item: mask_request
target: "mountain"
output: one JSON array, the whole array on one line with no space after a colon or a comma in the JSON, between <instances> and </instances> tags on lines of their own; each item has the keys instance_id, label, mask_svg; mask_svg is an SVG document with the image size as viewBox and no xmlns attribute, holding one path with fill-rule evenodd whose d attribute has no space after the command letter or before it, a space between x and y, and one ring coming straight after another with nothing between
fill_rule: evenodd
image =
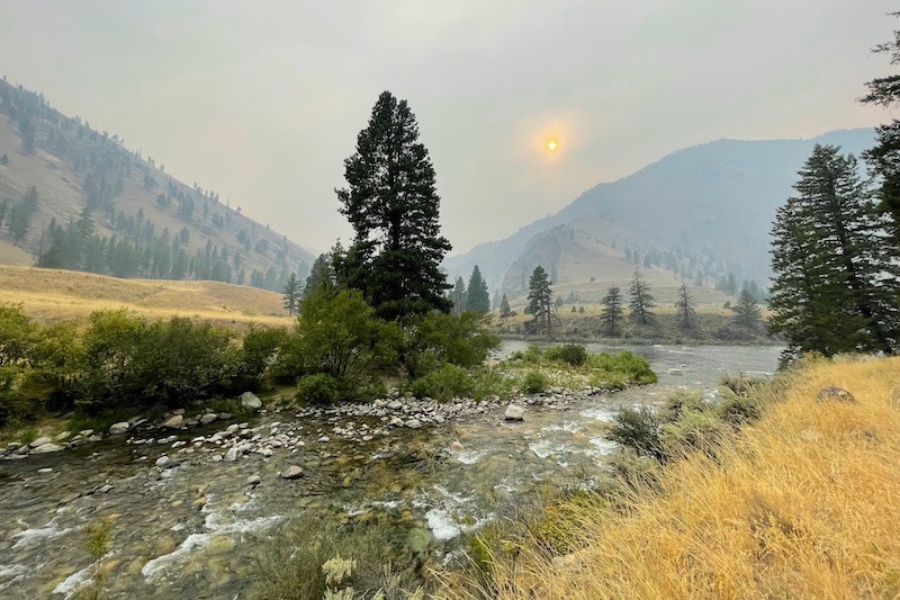
<instances>
[{"instance_id":1,"label":"mountain","mask_svg":"<svg viewBox=\"0 0 900 600\"><path fill-rule=\"evenodd\" d=\"M69 117L52 108L45 97L0 80L0 262L11 264L35 263L45 266L127 277L216 280L227 283L244 283L279 291L291 271L304 278L315 257L304 248L242 214L241 208L222 203L218 193L195 184L190 187L166 173L163 164L129 149L118 136L95 128L79 117Z\"/></svg>"},{"instance_id":2,"label":"mountain","mask_svg":"<svg viewBox=\"0 0 900 600\"><path fill-rule=\"evenodd\" d=\"M668 271L673 278L711 287L731 275L738 283L747 280L766 286L769 274L769 231L777 209L792 193L797 174L816 143L837 145L857 155L874 144L874 131L870 129L832 131L812 139L752 141L721 140L677 151L627 177L594 186L557 213L526 226L508 238L476 246L471 252L446 259L444 265L452 281L458 275L465 277L477 263L490 286L515 296L523 292L523 272L543 263L559 284L571 284L593 277L598 284L619 279L622 272L638 264ZM579 243L579 252L571 242L576 235L591 243ZM594 264L592 270L575 267Z\"/></svg>"}]
</instances>

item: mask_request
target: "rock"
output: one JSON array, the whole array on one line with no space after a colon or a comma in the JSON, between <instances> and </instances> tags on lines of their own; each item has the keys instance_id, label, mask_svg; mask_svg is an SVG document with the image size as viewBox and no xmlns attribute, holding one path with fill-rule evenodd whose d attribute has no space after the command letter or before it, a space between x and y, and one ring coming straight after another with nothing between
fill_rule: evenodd
<instances>
[{"instance_id":1,"label":"rock","mask_svg":"<svg viewBox=\"0 0 900 600\"><path fill-rule=\"evenodd\" d=\"M240 401L242 406L253 409L254 410L258 410L262 408L262 402L256 395L251 392L246 392L241 395Z\"/></svg>"},{"instance_id":2,"label":"rock","mask_svg":"<svg viewBox=\"0 0 900 600\"><path fill-rule=\"evenodd\" d=\"M207 425L217 420L219 416L213 413L207 413L200 417L199 422L202 425Z\"/></svg>"},{"instance_id":3,"label":"rock","mask_svg":"<svg viewBox=\"0 0 900 600\"><path fill-rule=\"evenodd\" d=\"M202 496L195 500L192 504L192 508L199 510L203 508L208 502L208 498L206 496Z\"/></svg>"},{"instance_id":4,"label":"rock","mask_svg":"<svg viewBox=\"0 0 900 600\"><path fill-rule=\"evenodd\" d=\"M857 401L851 393L845 389L835 386L829 386L819 391L816 399L820 402L834 401L848 403L858 403Z\"/></svg>"},{"instance_id":5,"label":"rock","mask_svg":"<svg viewBox=\"0 0 900 600\"><path fill-rule=\"evenodd\" d=\"M161 426L165 428L176 429L180 429L184 427L184 419L183 415L178 414L171 417L165 421Z\"/></svg>"},{"instance_id":6,"label":"rock","mask_svg":"<svg viewBox=\"0 0 900 600\"><path fill-rule=\"evenodd\" d=\"M302 468L298 466L294 465L289 467L280 474L281 479L292 480L302 478L305 474Z\"/></svg>"},{"instance_id":7,"label":"rock","mask_svg":"<svg viewBox=\"0 0 900 600\"><path fill-rule=\"evenodd\" d=\"M53 472L53 469L49 467L45 468L38 469L37 473L40 474L48 474Z\"/></svg>"},{"instance_id":8,"label":"rock","mask_svg":"<svg viewBox=\"0 0 900 600\"><path fill-rule=\"evenodd\" d=\"M242 453L237 446L233 446L229 448L225 455L224 460L231 462L235 462Z\"/></svg>"},{"instance_id":9,"label":"rock","mask_svg":"<svg viewBox=\"0 0 900 600\"><path fill-rule=\"evenodd\" d=\"M131 428L131 424L127 422L119 422L112 425L109 430L110 435L120 435L125 433Z\"/></svg>"},{"instance_id":10,"label":"rock","mask_svg":"<svg viewBox=\"0 0 900 600\"><path fill-rule=\"evenodd\" d=\"M66 431L58 434L54 437L54 441L63 441L71 437L71 432Z\"/></svg>"},{"instance_id":11,"label":"rock","mask_svg":"<svg viewBox=\"0 0 900 600\"><path fill-rule=\"evenodd\" d=\"M217 415L217 419L220 420L229 420L232 418L232 414L227 412L222 412Z\"/></svg>"},{"instance_id":12,"label":"rock","mask_svg":"<svg viewBox=\"0 0 900 600\"><path fill-rule=\"evenodd\" d=\"M461 453L465 451L465 447L458 441L454 441L450 446L450 451L456 453Z\"/></svg>"},{"instance_id":13,"label":"rock","mask_svg":"<svg viewBox=\"0 0 900 600\"><path fill-rule=\"evenodd\" d=\"M48 444L52 442L51 437L43 436L36 439L29 444L29 448L36 448Z\"/></svg>"},{"instance_id":14,"label":"rock","mask_svg":"<svg viewBox=\"0 0 900 600\"><path fill-rule=\"evenodd\" d=\"M399 410L401 409L403 405L400 401L396 400L393 400L387 404L387 408L391 410Z\"/></svg>"},{"instance_id":15,"label":"rock","mask_svg":"<svg viewBox=\"0 0 900 600\"><path fill-rule=\"evenodd\" d=\"M330 441L330 438L327 436L323 436L318 439L319 444L320 443L326 443Z\"/></svg>"},{"instance_id":16,"label":"rock","mask_svg":"<svg viewBox=\"0 0 900 600\"><path fill-rule=\"evenodd\" d=\"M407 428L414 429L421 429L423 425L422 426L422 422L418 419L411 419L407 421L406 421L405 425Z\"/></svg>"},{"instance_id":17,"label":"rock","mask_svg":"<svg viewBox=\"0 0 900 600\"><path fill-rule=\"evenodd\" d=\"M678 368L671 368L667 370L667 374L673 376L682 376L683 374L683 370Z\"/></svg>"},{"instance_id":18,"label":"rock","mask_svg":"<svg viewBox=\"0 0 900 600\"><path fill-rule=\"evenodd\" d=\"M85 437L89 437L93 435L95 430L91 429L84 429L86 430L81 430L78 435Z\"/></svg>"},{"instance_id":19,"label":"rock","mask_svg":"<svg viewBox=\"0 0 900 600\"><path fill-rule=\"evenodd\" d=\"M172 411L172 414L178 416L183 416L185 413L185 409L181 408Z\"/></svg>"},{"instance_id":20,"label":"rock","mask_svg":"<svg viewBox=\"0 0 900 600\"><path fill-rule=\"evenodd\" d=\"M41 454L52 453L60 451L64 449L64 447L51 443L45 443L31 450L31 454Z\"/></svg>"},{"instance_id":21,"label":"rock","mask_svg":"<svg viewBox=\"0 0 900 600\"><path fill-rule=\"evenodd\" d=\"M164 467L169 464L170 460L170 459L167 455L163 455L156 460L155 465L158 467Z\"/></svg>"},{"instance_id":22,"label":"rock","mask_svg":"<svg viewBox=\"0 0 900 600\"><path fill-rule=\"evenodd\" d=\"M211 462L219 462L223 461L223 456L219 454L215 454L210 457Z\"/></svg>"},{"instance_id":23,"label":"rock","mask_svg":"<svg viewBox=\"0 0 900 600\"><path fill-rule=\"evenodd\" d=\"M115 487L110 484L104 484L103 486L99 487L96 491L96 493L106 494L113 490L114 488Z\"/></svg>"},{"instance_id":24,"label":"rock","mask_svg":"<svg viewBox=\"0 0 900 600\"><path fill-rule=\"evenodd\" d=\"M504 414L505 420L510 421L522 421L524 416L525 410L523 407L513 404L509 404Z\"/></svg>"},{"instance_id":25,"label":"rock","mask_svg":"<svg viewBox=\"0 0 900 600\"><path fill-rule=\"evenodd\" d=\"M259 484L261 480L260 476L255 474L247 477L246 482L249 485L254 486Z\"/></svg>"}]
</instances>

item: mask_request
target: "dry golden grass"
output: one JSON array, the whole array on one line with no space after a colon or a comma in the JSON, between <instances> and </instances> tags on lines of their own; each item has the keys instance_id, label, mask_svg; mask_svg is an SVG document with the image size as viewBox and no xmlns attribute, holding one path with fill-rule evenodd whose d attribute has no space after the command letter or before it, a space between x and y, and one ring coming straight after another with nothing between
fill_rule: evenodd
<instances>
[{"instance_id":1,"label":"dry golden grass","mask_svg":"<svg viewBox=\"0 0 900 600\"><path fill-rule=\"evenodd\" d=\"M4 240L0 240L0 264L5 264L19 266L30 266L33 262L33 257L25 251L15 246L11 242Z\"/></svg>"},{"instance_id":2,"label":"dry golden grass","mask_svg":"<svg viewBox=\"0 0 900 600\"><path fill-rule=\"evenodd\" d=\"M783 401L770 407L762 420L731 442L721 455L721 465L698 454L665 469L662 493L641 492L624 514L584 511L578 524L583 548L555 564L547 558L528 552L515 561L499 562L495 575L497 599L530 598L578 600L619 599L835 599L900 597L900 358L818 365L796 379ZM817 391L832 384L848 389L859 404L818 403Z\"/></svg>"},{"instance_id":3,"label":"dry golden grass","mask_svg":"<svg viewBox=\"0 0 900 600\"><path fill-rule=\"evenodd\" d=\"M254 324L273 326L289 326L292 322L282 307L282 299L280 294L247 286L240 286L208 281L185 281L118 279L89 273L8 266L0 266L0 303L21 303L29 317L43 323L84 320L92 311L124 308L137 315L149 318L168 318L172 316L185 316L225 326L241 328Z\"/></svg>"}]
</instances>

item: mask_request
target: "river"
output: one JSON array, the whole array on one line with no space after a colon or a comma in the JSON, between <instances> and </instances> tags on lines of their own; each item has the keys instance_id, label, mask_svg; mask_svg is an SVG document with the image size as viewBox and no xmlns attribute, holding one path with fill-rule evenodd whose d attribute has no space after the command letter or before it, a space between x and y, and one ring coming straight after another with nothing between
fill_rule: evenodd
<instances>
[{"instance_id":1,"label":"river","mask_svg":"<svg viewBox=\"0 0 900 600\"><path fill-rule=\"evenodd\" d=\"M614 445L602 436L607 424L620 406L659 403L675 388L688 386L714 395L718 380L727 372L766 376L776 371L780 347L662 346L608 347L588 344L590 351L629 350L647 357L660 380L656 385L549 406L529 406L523 423L506 423L498 409L433 428L395 430L391 435L349 443L329 434L344 425L345 418L328 417L300 423L288 413L262 415L248 425L261 431L287 431L302 440L302 446L276 449L271 458L252 453L234 462L212 462L211 455L188 444L194 436L212 434L216 429L193 430L181 436L190 452L162 468L153 464L164 452L173 455L171 444L126 444L120 439L57 454L0 463L0 597L67 598L90 574L83 525L104 516L112 521L112 548L107 558L107 598L243 598L262 548L297 516L305 513L340 520L375 514L408 521L411 544L428 544L431 553L440 557L463 531L478 527L515 499L533 492L543 481L573 482L599 469ZM308 475L295 481L282 480L278 474L289 465L301 465ZM526 347L522 342L505 342L501 356ZM259 484L248 484L249 476L259 476Z\"/></svg>"}]
</instances>

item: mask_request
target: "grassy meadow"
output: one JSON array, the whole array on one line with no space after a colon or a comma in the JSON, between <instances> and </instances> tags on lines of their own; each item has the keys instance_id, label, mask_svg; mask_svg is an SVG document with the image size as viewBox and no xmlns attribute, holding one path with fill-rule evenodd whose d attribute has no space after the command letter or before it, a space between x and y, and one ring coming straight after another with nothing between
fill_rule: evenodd
<instances>
[{"instance_id":1,"label":"grassy meadow","mask_svg":"<svg viewBox=\"0 0 900 600\"><path fill-rule=\"evenodd\" d=\"M93 311L125 308L134 315L149 318L169 318L173 316L182 316L234 329L244 329L252 324L289 327L293 322L282 306L283 299L280 294L256 288L208 281L187 281L120 279L90 273L11 266L0 266L0 303L21 304L26 314L35 321L46 324L84 321Z\"/></svg>"},{"instance_id":2,"label":"grassy meadow","mask_svg":"<svg viewBox=\"0 0 900 600\"><path fill-rule=\"evenodd\" d=\"M492 559L486 581L462 591L451 585L438 596L448 598L542 599L546 600L806 598L810 599L895 598L900 594L900 411L900 358L847 360L815 364L792 376L791 383L772 398L761 419L719 443L714 452L695 452L663 468L654 487L638 486L612 502L581 503L578 510L563 511L570 552L555 555L537 542L522 544ZM816 400L820 390L835 385L850 391L858 403Z\"/></svg>"}]
</instances>

